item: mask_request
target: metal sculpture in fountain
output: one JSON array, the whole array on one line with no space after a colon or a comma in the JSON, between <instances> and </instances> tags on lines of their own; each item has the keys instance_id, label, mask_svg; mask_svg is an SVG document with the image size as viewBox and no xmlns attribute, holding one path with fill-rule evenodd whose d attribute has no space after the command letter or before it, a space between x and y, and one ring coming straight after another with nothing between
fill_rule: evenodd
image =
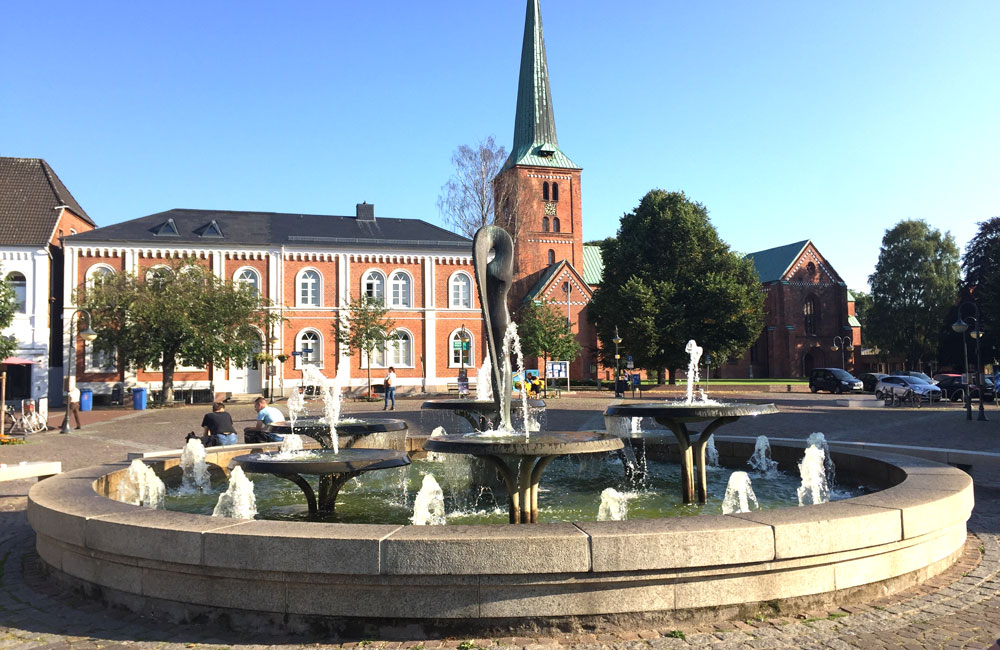
<instances>
[{"instance_id":1,"label":"metal sculpture in fountain","mask_svg":"<svg viewBox=\"0 0 1000 650\"><path fill-rule=\"evenodd\" d=\"M487 346L492 368L491 377L494 402L503 422L510 422L510 400L502 400L502 391L510 389L504 385L502 374L504 366L500 362L500 351L496 348L504 338L510 320L507 299L513 279L513 242L508 232L496 226L486 226L476 232L473 242L473 266L484 319L488 331Z\"/></svg>"}]
</instances>

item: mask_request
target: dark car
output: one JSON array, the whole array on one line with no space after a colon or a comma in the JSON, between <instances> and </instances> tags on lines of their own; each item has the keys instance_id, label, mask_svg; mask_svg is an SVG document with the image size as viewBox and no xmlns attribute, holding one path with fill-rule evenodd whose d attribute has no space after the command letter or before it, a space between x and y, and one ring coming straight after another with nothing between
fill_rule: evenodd
<instances>
[{"instance_id":1,"label":"dark car","mask_svg":"<svg viewBox=\"0 0 1000 650\"><path fill-rule=\"evenodd\" d=\"M978 400L980 395L980 386L976 383L969 384L963 375L955 374L946 374L948 375L939 376L938 387L942 389L944 396L953 401L964 401L967 390L973 400ZM995 387L989 377L984 377L984 384L982 388L982 396L984 401L991 401L995 399L996 394Z\"/></svg>"},{"instance_id":2,"label":"dark car","mask_svg":"<svg viewBox=\"0 0 1000 650\"><path fill-rule=\"evenodd\" d=\"M820 390L829 391L833 393L856 392L860 392L864 389L861 381L849 373L842 369L832 368L816 368L811 371L809 379L809 384L810 390L814 393Z\"/></svg>"},{"instance_id":3,"label":"dark car","mask_svg":"<svg viewBox=\"0 0 1000 650\"><path fill-rule=\"evenodd\" d=\"M859 378L862 382L864 392L873 392L878 382L888 375L881 373L865 373L859 376Z\"/></svg>"}]
</instances>

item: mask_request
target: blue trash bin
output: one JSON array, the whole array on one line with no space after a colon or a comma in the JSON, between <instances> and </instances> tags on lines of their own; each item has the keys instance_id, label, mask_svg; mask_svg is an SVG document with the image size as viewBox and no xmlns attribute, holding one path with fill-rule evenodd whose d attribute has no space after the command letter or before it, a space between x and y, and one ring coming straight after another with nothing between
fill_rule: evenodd
<instances>
[{"instance_id":1,"label":"blue trash bin","mask_svg":"<svg viewBox=\"0 0 1000 650\"><path fill-rule=\"evenodd\" d=\"M147 406L147 388L132 388L133 408L135 410L145 410Z\"/></svg>"},{"instance_id":2,"label":"blue trash bin","mask_svg":"<svg viewBox=\"0 0 1000 650\"><path fill-rule=\"evenodd\" d=\"M93 407L93 390L89 389L80 389L80 411L91 411Z\"/></svg>"}]
</instances>

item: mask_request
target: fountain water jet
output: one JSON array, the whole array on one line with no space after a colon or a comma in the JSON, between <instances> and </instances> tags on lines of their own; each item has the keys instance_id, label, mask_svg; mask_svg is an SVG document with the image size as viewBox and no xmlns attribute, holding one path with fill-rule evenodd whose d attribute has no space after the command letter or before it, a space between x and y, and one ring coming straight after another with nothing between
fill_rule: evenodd
<instances>
[{"instance_id":1,"label":"fountain water jet","mask_svg":"<svg viewBox=\"0 0 1000 650\"><path fill-rule=\"evenodd\" d=\"M422 485L415 498L413 515L410 522L414 525L444 525L446 522L443 491L432 474L425 474L422 481Z\"/></svg>"},{"instance_id":2,"label":"fountain water jet","mask_svg":"<svg viewBox=\"0 0 1000 650\"><path fill-rule=\"evenodd\" d=\"M186 444L180 458L180 464L183 473L180 491L189 493L203 491L210 487L210 476L207 468L205 447L199 438L191 438Z\"/></svg>"},{"instance_id":3,"label":"fountain water jet","mask_svg":"<svg viewBox=\"0 0 1000 650\"><path fill-rule=\"evenodd\" d=\"M241 467L237 466L232 469L228 488L225 493L221 494L212 514L215 517L221 517L243 519L253 519L257 513L255 496L252 483L245 475Z\"/></svg>"},{"instance_id":4,"label":"fountain water jet","mask_svg":"<svg viewBox=\"0 0 1000 650\"><path fill-rule=\"evenodd\" d=\"M154 471L139 459L135 459L131 463L125 476L118 487L118 500L122 502L154 509L163 509L166 490L163 482Z\"/></svg>"},{"instance_id":5,"label":"fountain water jet","mask_svg":"<svg viewBox=\"0 0 1000 650\"><path fill-rule=\"evenodd\" d=\"M742 471L736 471L730 474L722 504L722 514L745 513L759 509L759 504L752 488L752 484L748 474Z\"/></svg>"},{"instance_id":6,"label":"fountain water jet","mask_svg":"<svg viewBox=\"0 0 1000 650\"><path fill-rule=\"evenodd\" d=\"M765 478L773 478L777 476L778 470L778 463L771 458L771 453L769 441L767 436L761 435L756 438L754 451L747 463L756 473Z\"/></svg>"},{"instance_id":7,"label":"fountain water jet","mask_svg":"<svg viewBox=\"0 0 1000 650\"><path fill-rule=\"evenodd\" d=\"M825 459L826 455L822 449L814 444L806 448L804 456L798 466L801 478L801 485L797 491L799 506L825 503L829 501L829 486L827 482L825 468Z\"/></svg>"},{"instance_id":8,"label":"fountain water jet","mask_svg":"<svg viewBox=\"0 0 1000 650\"><path fill-rule=\"evenodd\" d=\"M601 493L600 497L601 499L598 514L597 521L623 521L627 519L628 506L629 496L620 492L613 488L606 488Z\"/></svg>"}]
</instances>

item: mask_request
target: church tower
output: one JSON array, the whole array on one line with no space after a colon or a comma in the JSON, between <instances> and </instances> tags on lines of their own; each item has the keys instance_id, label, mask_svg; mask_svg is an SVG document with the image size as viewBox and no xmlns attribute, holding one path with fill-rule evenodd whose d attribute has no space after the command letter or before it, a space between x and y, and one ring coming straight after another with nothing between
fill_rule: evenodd
<instances>
[{"instance_id":1,"label":"church tower","mask_svg":"<svg viewBox=\"0 0 1000 650\"><path fill-rule=\"evenodd\" d=\"M521 57L513 143L510 155L495 182L499 206L506 210L510 219L508 227L515 241L515 283L511 294L513 310L555 264L565 261L581 275L583 271L583 250L580 170L558 146L539 0L527 0L527 5Z\"/></svg>"}]
</instances>

